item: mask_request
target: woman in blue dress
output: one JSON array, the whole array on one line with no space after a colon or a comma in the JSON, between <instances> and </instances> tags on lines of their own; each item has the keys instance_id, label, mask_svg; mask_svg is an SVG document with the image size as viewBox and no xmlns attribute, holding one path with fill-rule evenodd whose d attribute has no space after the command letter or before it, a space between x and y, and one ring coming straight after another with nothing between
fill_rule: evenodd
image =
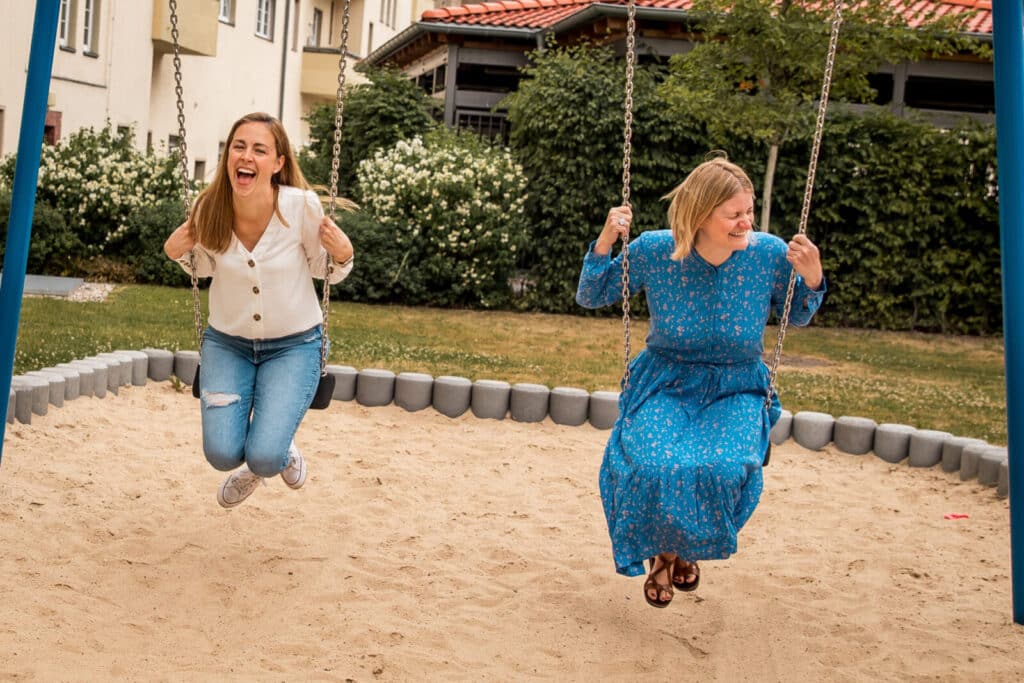
<instances>
[{"instance_id":1,"label":"woman in blue dress","mask_svg":"<svg viewBox=\"0 0 1024 683\"><path fill-rule=\"evenodd\" d=\"M798 274L790 320L795 325L806 325L820 304L826 287L817 247L803 234L787 242L771 234L753 231L753 185L743 170L721 157L698 165L665 199L671 200L668 215L671 230L645 231L629 245L630 294L645 290L650 312L650 331L645 348L630 363L630 378L619 398L620 413L607 445L600 473L600 488L618 573L631 577L645 574L644 561L651 563L643 592L650 605L663 608L671 601L674 589L693 591L700 581L699 560L724 559L736 551L736 535L755 510L762 488L762 464L769 445L769 431L782 412L777 397L766 407L769 371L762 359L764 332L771 308L781 314L791 270ZM622 257L610 258L611 247L622 237L628 237L632 218L629 206L611 208L602 231L585 256L576 299L580 305L595 309L621 299Z\"/></svg>"}]
</instances>

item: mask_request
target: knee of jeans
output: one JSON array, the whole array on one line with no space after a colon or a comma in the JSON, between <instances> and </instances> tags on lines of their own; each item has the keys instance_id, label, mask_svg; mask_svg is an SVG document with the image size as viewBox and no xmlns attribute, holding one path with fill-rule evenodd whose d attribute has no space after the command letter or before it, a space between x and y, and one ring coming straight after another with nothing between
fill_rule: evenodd
<instances>
[{"instance_id":1,"label":"knee of jeans","mask_svg":"<svg viewBox=\"0 0 1024 683\"><path fill-rule=\"evenodd\" d=\"M244 455L240 449L233 449L229 452L222 449L206 447L204 447L204 454L208 463L218 471L229 471L237 468L242 463Z\"/></svg>"},{"instance_id":2,"label":"knee of jeans","mask_svg":"<svg viewBox=\"0 0 1024 683\"><path fill-rule=\"evenodd\" d=\"M202 389L201 396L204 406L211 408L218 407L223 407L237 403L240 399L240 395L221 392L209 392Z\"/></svg>"},{"instance_id":3,"label":"knee of jeans","mask_svg":"<svg viewBox=\"0 0 1024 683\"><path fill-rule=\"evenodd\" d=\"M246 455L246 462L250 470L255 474L262 477L272 477L280 473L284 468L287 463L287 459L280 454L273 454L250 451Z\"/></svg>"}]
</instances>

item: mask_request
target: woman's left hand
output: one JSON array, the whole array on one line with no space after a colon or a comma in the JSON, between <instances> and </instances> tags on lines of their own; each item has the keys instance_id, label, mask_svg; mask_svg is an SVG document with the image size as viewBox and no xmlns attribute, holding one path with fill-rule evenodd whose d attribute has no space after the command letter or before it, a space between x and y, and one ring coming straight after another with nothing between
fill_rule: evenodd
<instances>
[{"instance_id":1,"label":"woman's left hand","mask_svg":"<svg viewBox=\"0 0 1024 683\"><path fill-rule=\"evenodd\" d=\"M797 273L801 276L808 287L813 290L817 290L821 285L823 278L823 274L818 247L805 235L797 233L788 244L787 259Z\"/></svg>"},{"instance_id":2,"label":"woman's left hand","mask_svg":"<svg viewBox=\"0 0 1024 683\"><path fill-rule=\"evenodd\" d=\"M349 260L354 255L354 248L348 237L326 214L321 220L319 226L319 233L320 241L323 246L336 262L343 263Z\"/></svg>"}]
</instances>

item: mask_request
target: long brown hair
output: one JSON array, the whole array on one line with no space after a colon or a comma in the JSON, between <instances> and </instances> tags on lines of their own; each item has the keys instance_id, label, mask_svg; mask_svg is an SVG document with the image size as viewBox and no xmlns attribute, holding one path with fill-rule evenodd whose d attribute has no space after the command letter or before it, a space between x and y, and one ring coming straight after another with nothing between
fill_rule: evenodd
<instances>
[{"instance_id":1,"label":"long brown hair","mask_svg":"<svg viewBox=\"0 0 1024 683\"><path fill-rule=\"evenodd\" d=\"M190 217L190 221L193 238L206 248L219 253L224 252L230 244L234 226L233 191L230 182L230 172L227 167L229 154L236 130L242 125L248 123L262 123L268 126L274 139L276 157L284 157L284 163L281 169L270 178L275 191L274 210L282 222L287 225L278 208L276 188L281 185L292 186L307 190L309 186L299 166L284 128L278 119L267 113L255 112L241 117L232 126L212 181L196 198Z\"/></svg>"},{"instance_id":2,"label":"long brown hair","mask_svg":"<svg viewBox=\"0 0 1024 683\"><path fill-rule=\"evenodd\" d=\"M671 201L668 211L668 218L676 247L671 257L676 260L684 259L692 250L697 231L718 206L740 192L753 192L752 182L743 170L723 157L717 157L705 161L697 167L675 188L662 198Z\"/></svg>"}]
</instances>

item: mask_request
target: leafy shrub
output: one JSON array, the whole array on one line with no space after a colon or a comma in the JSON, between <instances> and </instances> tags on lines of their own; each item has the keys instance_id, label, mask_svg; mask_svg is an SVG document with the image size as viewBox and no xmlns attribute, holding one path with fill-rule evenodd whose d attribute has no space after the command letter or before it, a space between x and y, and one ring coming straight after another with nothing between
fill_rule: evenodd
<instances>
[{"instance_id":1,"label":"leafy shrub","mask_svg":"<svg viewBox=\"0 0 1024 683\"><path fill-rule=\"evenodd\" d=\"M343 121L339 162L339 194L351 196L359 164L380 149L390 148L398 141L422 134L437 126L432 114L438 105L401 72L391 69L372 69L365 73L370 82L357 85L348 90L344 97ZM299 153L299 162L309 182L322 185L329 185L334 138L335 107L333 103L315 107L306 118L310 128L310 144Z\"/></svg>"},{"instance_id":2,"label":"leafy shrub","mask_svg":"<svg viewBox=\"0 0 1024 683\"><path fill-rule=\"evenodd\" d=\"M118 242L127 227L129 217L144 205L181 196L180 180L176 174L176 156L159 157L143 154L133 147L131 134L123 135L113 131L109 121L103 129L83 128L69 135L56 146L43 146L40 163L37 200L51 206L61 214L81 245L83 256L105 255L111 258L119 255L108 250L109 244ZM12 183L15 159L11 156L0 168L0 172L8 186Z\"/></svg>"},{"instance_id":3,"label":"leafy shrub","mask_svg":"<svg viewBox=\"0 0 1024 683\"><path fill-rule=\"evenodd\" d=\"M72 257L81 252L81 245L76 236L68 227L61 213L44 201L37 200L34 208L27 264L27 272L35 274L63 275L68 274L72 266ZM0 259L2 259L5 251L12 200L10 187L0 187Z\"/></svg>"},{"instance_id":4,"label":"leafy shrub","mask_svg":"<svg viewBox=\"0 0 1024 683\"><path fill-rule=\"evenodd\" d=\"M505 305L511 296L508 280L514 268L517 252L524 240L525 176L507 150L495 147L473 134L437 130L424 137L401 142L361 163L357 174L364 208L382 225L380 239L392 243L403 253L391 280L405 282L412 300L404 302L440 305L468 305L490 307ZM411 282L422 282L422 286L409 286Z\"/></svg>"},{"instance_id":5,"label":"leafy shrub","mask_svg":"<svg viewBox=\"0 0 1024 683\"><path fill-rule=\"evenodd\" d=\"M529 248L519 265L530 270L531 285L526 297L532 308L552 312L580 311L573 298L586 246L597 237L609 208L622 203L623 109L625 85L624 68L609 48L580 45L533 53L518 90L502 100L512 124L510 144L528 179ZM657 65L638 66L635 74L631 177L631 200L634 212L634 233L666 227L666 206L659 198L680 181L693 160L708 150L701 128L673 123L656 89L661 70Z\"/></svg>"},{"instance_id":6,"label":"leafy shrub","mask_svg":"<svg viewBox=\"0 0 1024 683\"><path fill-rule=\"evenodd\" d=\"M168 259L163 250L163 245L169 235L185 218L182 201L165 201L148 204L142 207L129 218L124 232L120 237L118 248L119 253L124 254L124 261L131 267L133 276L136 282L170 285L189 285L191 280L178 264Z\"/></svg>"}]
</instances>

